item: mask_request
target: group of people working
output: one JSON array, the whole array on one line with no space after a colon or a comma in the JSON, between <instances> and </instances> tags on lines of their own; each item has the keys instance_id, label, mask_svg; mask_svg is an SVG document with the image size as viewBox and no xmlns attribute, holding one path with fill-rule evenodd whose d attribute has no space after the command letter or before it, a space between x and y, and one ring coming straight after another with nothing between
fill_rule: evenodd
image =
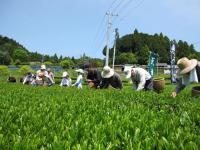
<instances>
[{"instance_id":1,"label":"group of people working","mask_svg":"<svg viewBox=\"0 0 200 150\"><path fill-rule=\"evenodd\" d=\"M76 82L72 84L72 81L67 71L64 71L62 75L62 79L60 85L61 86L74 86L80 89L82 88L83 79L83 75L84 75L86 71L87 73L86 81L89 87L98 88L102 89L107 88L122 89L123 87L122 81L118 73L116 73L113 69L106 65L101 73L97 68L89 67L84 70L80 69L75 70L77 73L77 78ZM185 57L178 60L177 65L179 69L177 73L177 84L176 89L172 92L171 96L174 97L187 86L191 83L196 82L196 83L200 82L200 63L195 59L193 59L189 60L189 59ZM126 67L123 71L127 79L132 79L133 89L137 91L142 90L149 91L153 90L153 79L151 75L145 69L137 67L138 68ZM35 77L33 77L34 75L30 73L26 76L23 83L26 84L26 83L30 83L33 85L43 85L45 84L49 86L55 84L54 77L54 76L50 69L49 70L48 68L46 72L46 66L42 65L40 69L41 70L38 70Z\"/></svg>"}]
</instances>

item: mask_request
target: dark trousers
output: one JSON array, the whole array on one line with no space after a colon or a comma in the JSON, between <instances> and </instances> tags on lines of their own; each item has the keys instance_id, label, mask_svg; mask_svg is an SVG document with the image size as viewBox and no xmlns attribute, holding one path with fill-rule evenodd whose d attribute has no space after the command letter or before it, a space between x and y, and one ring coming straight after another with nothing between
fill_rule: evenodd
<instances>
[{"instance_id":1,"label":"dark trousers","mask_svg":"<svg viewBox=\"0 0 200 150\"><path fill-rule=\"evenodd\" d=\"M145 91L153 90L153 79L151 77L148 81L147 79L144 87Z\"/></svg>"}]
</instances>

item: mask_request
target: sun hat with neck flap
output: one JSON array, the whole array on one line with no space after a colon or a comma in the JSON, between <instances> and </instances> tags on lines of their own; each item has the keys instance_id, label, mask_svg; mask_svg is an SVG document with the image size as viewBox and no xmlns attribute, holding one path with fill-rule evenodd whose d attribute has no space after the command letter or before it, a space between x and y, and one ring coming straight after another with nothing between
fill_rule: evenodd
<instances>
[{"instance_id":1,"label":"sun hat with neck flap","mask_svg":"<svg viewBox=\"0 0 200 150\"><path fill-rule=\"evenodd\" d=\"M83 69L76 69L78 70L74 70L78 73L84 74L84 73Z\"/></svg>"},{"instance_id":2,"label":"sun hat with neck flap","mask_svg":"<svg viewBox=\"0 0 200 150\"><path fill-rule=\"evenodd\" d=\"M64 71L62 77L67 77L68 76L68 72Z\"/></svg>"},{"instance_id":3,"label":"sun hat with neck flap","mask_svg":"<svg viewBox=\"0 0 200 150\"><path fill-rule=\"evenodd\" d=\"M45 65L41 65L41 69L40 67L41 70L46 70L46 66Z\"/></svg>"},{"instance_id":4,"label":"sun hat with neck flap","mask_svg":"<svg viewBox=\"0 0 200 150\"><path fill-rule=\"evenodd\" d=\"M114 74L114 70L109 67L110 66L105 66L103 69L102 73L101 74L103 78L109 78L113 76Z\"/></svg>"},{"instance_id":5,"label":"sun hat with neck flap","mask_svg":"<svg viewBox=\"0 0 200 150\"><path fill-rule=\"evenodd\" d=\"M181 75L185 74L189 72L195 68L198 62L196 59L192 59L190 60L186 57L184 57L182 58L177 61L177 65L179 69L180 69L177 73Z\"/></svg>"}]
</instances>

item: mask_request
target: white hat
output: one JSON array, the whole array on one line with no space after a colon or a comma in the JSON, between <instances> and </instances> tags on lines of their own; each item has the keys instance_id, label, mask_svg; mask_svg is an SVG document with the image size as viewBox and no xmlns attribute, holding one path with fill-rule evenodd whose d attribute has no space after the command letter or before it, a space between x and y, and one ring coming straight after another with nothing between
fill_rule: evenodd
<instances>
[{"instance_id":1,"label":"white hat","mask_svg":"<svg viewBox=\"0 0 200 150\"><path fill-rule=\"evenodd\" d=\"M124 69L124 73L127 79L131 77L131 72L132 68L130 67L125 67Z\"/></svg>"},{"instance_id":2,"label":"white hat","mask_svg":"<svg viewBox=\"0 0 200 150\"><path fill-rule=\"evenodd\" d=\"M105 66L103 69L102 73L101 74L103 78L109 78L113 76L114 74L114 70L109 67L110 66Z\"/></svg>"},{"instance_id":3,"label":"white hat","mask_svg":"<svg viewBox=\"0 0 200 150\"><path fill-rule=\"evenodd\" d=\"M64 77L68 76L68 72L65 71L65 73L64 71L62 77Z\"/></svg>"},{"instance_id":4,"label":"white hat","mask_svg":"<svg viewBox=\"0 0 200 150\"><path fill-rule=\"evenodd\" d=\"M45 65L41 65L41 68L39 69L46 70L46 66Z\"/></svg>"},{"instance_id":5,"label":"white hat","mask_svg":"<svg viewBox=\"0 0 200 150\"><path fill-rule=\"evenodd\" d=\"M76 69L78 70L74 70L78 73L84 74L84 71L81 69Z\"/></svg>"},{"instance_id":6,"label":"white hat","mask_svg":"<svg viewBox=\"0 0 200 150\"><path fill-rule=\"evenodd\" d=\"M179 59L177 63L177 67L178 66L180 70L179 69L178 74L185 74L189 72L193 69L195 68L198 63L199 62L195 59L191 59L190 61L187 57L182 57L184 58Z\"/></svg>"}]
</instances>

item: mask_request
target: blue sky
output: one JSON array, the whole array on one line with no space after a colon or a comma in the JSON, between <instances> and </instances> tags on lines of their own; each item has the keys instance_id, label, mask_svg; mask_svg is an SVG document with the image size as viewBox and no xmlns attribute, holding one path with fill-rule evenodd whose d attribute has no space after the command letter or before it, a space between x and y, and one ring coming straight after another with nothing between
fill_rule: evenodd
<instances>
[{"instance_id":1,"label":"blue sky","mask_svg":"<svg viewBox=\"0 0 200 150\"><path fill-rule=\"evenodd\" d=\"M0 0L0 34L14 39L26 47L29 51L37 51L41 53L53 55L55 52L59 55L80 57L84 52L87 55L94 57L103 58L102 51L103 46L106 44L105 34L106 30L106 21L105 12L109 9L115 13L118 13L119 16L113 19L112 31L115 28L119 28L120 36L131 33L137 28L141 32L152 34L161 32L166 35L171 39L182 40L186 41L190 44L195 43L195 48L200 51L200 0L83 0L6 0ZM112 46L114 34L111 31L110 46Z\"/></svg>"}]
</instances>

